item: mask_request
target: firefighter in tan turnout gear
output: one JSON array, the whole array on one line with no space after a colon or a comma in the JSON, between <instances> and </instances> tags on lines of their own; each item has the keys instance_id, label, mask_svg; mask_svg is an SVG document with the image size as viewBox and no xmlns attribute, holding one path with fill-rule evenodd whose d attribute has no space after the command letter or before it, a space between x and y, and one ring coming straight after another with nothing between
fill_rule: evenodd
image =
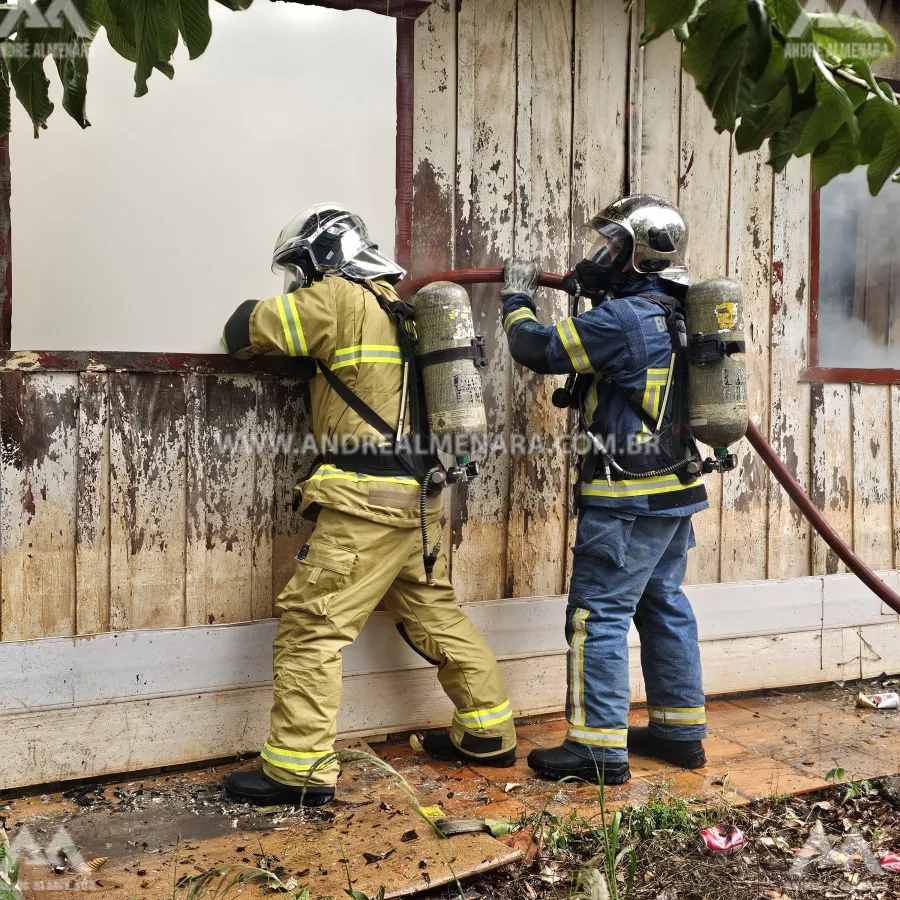
<instances>
[{"instance_id":1,"label":"firefighter in tan turnout gear","mask_svg":"<svg viewBox=\"0 0 900 900\"><path fill-rule=\"evenodd\" d=\"M276 244L272 268L285 274L284 295L264 301L245 301L224 326L223 344L238 359L275 350L316 361L317 373L310 382L312 425L318 446L326 449L300 487L303 513L317 522L308 544L298 550L296 572L277 599L281 620L274 646L274 706L261 769L228 775L227 792L246 802L317 805L331 801L340 768L332 755L341 692L342 650L354 641L376 605L383 599L405 641L438 669L438 680L455 707L450 729L428 732L423 749L436 758L503 766L514 764L516 739L509 699L498 666L483 638L457 603L442 553L433 561L433 586L426 582L420 521L421 474L437 464L436 458L417 456L402 439L424 418L424 407L402 343L413 327L393 287L406 273L376 249L359 217L331 202L305 208L285 227ZM439 533L442 504L439 489L424 500L428 531Z\"/></svg>"}]
</instances>

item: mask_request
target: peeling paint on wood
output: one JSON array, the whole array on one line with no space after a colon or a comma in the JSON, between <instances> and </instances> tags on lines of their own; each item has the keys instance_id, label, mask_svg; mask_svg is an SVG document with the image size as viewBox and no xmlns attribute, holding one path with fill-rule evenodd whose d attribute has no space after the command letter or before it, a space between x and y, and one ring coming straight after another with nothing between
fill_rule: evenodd
<instances>
[{"instance_id":1,"label":"peeling paint on wood","mask_svg":"<svg viewBox=\"0 0 900 900\"><path fill-rule=\"evenodd\" d=\"M3 555L0 571L0 624L4 641L73 634L75 621L76 447L76 412L77 376L0 374L0 545Z\"/></svg>"},{"instance_id":2,"label":"peeling paint on wood","mask_svg":"<svg viewBox=\"0 0 900 900\"><path fill-rule=\"evenodd\" d=\"M498 266L513 252L514 176L516 70L516 0L497 0L487 3L464 0L458 7L457 190L455 218L456 234L455 266ZM459 596L470 600L493 599L507 594L506 545L509 498L510 456L499 448L487 452L481 477L469 485L455 487L453 502L453 555L452 580ZM489 366L482 372L489 433L505 440L509 434L509 392L511 363L502 326L497 285L473 286L471 293L476 330L485 335Z\"/></svg>"},{"instance_id":3,"label":"peeling paint on wood","mask_svg":"<svg viewBox=\"0 0 900 900\"><path fill-rule=\"evenodd\" d=\"M811 387L812 448L810 496L826 517L829 523L849 545L853 547L853 464L852 443L850 439L851 417L850 385L818 384ZM835 574L847 571L845 566L817 534L813 534L812 558L813 574Z\"/></svg>"},{"instance_id":4,"label":"peeling paint on wood","mask_svg":"<svg viewBox=\"0 0 900 900\"><path fill-rule=\"evenodd\" d=\"M689 234L687 254L692 280L697 281L720 276L728 271L729 204L729 177L731 169L731 150L730 135L716 133L715 121L689 75L685 71L681 76L681 108L680 153L678 203L688 222ZM687 583L708 583L720 580L720 525L722 494L722 477L714 475L705 479L710 508L693 517L697 546L690 554L687 575ZM700 444L701 453L712 455L712 449Z\"/></svg>"},{"instance_id":5,"label":"peeling paint on wood","mask_svg":"<svg viewBox=\"0 0 900 900\"><path fill-rule=\"evenodd\" d=\"M732 151L731 191L728 274L741 283L747 351L744 356L747 372L749 415L765 436L769 433L769 317L771 284L772 174L764 152L740 155ZM738 469L722 478L721 562L721 581L763 580L766 576L769 471L745 439L733 449L738 458Z\"/></svg>"},{"instance_id":6,"label":"peeling paint on wood","mask_svg":"<svg viewBox=\"0 0 900 900\"><path fill-rule=\"evenodd\" d=\"M853 549L870 567L882 569L892 565L892 515L891 476L890 387L853 384L850 388L852 412L853 530Z\"/></svg>"},{"instance_id":7,"label":"peeling paint on wood","mask_svg":"<svg viewBox=\"0 0 900 900\"><path fill-rule=\"evenodd\" d=\"M770 443L803 488L808 491L810 478L809 456L811 427L809 385L801 383L802 374L808 364L807 342L809 307L809 234L810 182L809 159L791 160L784 171L775 176L774 200L771 347L771 412ZM811 528L773 477L770 481L769 506L768 577L794 577L810 574Z\"/></svg>"},{"instance_id":8,"label":"peeling paint on wood","mask_svg":"<svg viewBox=\"0 0 900 900\"><path fill-rule=\"evenodd\" d=\"M74 564L76 571L76 634L100 633L110 630L110 473L108 400L108 376L104 373L81 373L78 378L78 462L76 495L77 517L77 540Z\"/></svg>"},{"instance_id":9,"label":"peeling paint on wood","mask_svg":"<svg viewBox=\"0 0 900 900\"><path fill-rule=\"evenodd\" d=\"M185 625L186 491L187 487L186 408L183 378L177 375L163 376L111 373L110 382L111 530L111 627L115 630L135 628Z\"/></svg>"},{"instance_id":10,"label":"peeling paint on wood","mask_svg":"<svg viewBox=\"0 0 900 900\"><path fill-rule=\"evenodd\" d=\"M517 27L517 106L515 255L539 259L547 271L567 270L571 249L571 235L572 19L572 4L563 0L519 0ZM519 451L511 457L507 592L513 596L539 595L560 592L563 583L569 501L567 456L556 440L568 431L568 415L551 404L551 394L561 383L560 377L537 375L517 365L513 369L510 415L511 435L538 441L544 449ZM568 316L567 297L558 291L540 290L535 297L540 322L554 323Z\"/></svg>"}]
</instances>

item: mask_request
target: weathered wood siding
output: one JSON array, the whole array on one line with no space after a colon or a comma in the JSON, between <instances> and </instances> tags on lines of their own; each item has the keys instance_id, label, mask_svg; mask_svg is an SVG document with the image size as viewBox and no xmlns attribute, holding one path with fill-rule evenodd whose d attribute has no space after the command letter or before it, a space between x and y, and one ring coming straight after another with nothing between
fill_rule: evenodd
<instances>
[{"instance_id":1,"label":"weathered wood siding","mask_svg":"<svg viewBox=\"0 0 900 900\"><path fill-rule=\"evenodd\" d=\"M310 528L292 509L292 489L307 458L293 450L291 439L301 438L307 426L302 386L280 377L261 375L218 376L108 372L48 373L5 371L0 376L0 635L6 641L119 630L233 622L272 617L274 596L289 576L297 549Z\"/></svg>"},{"instance_id":2,"label":"weathered wood siding","mask_svg":"<svg viewBox=\"0 0 900 900\"><path fill-rule=\"evenodd\" d=\"M796 161L774 177L763 152L739 157L726 134L721 136L681 66L679 45L669 37L640 50L641 2L628 14L620 0L438 0L416 23L413 254L414 275L451 267L496 266L512 253L537 256L549 270L563 271L583 254L580 226L597 210L629 189L661 193L681 203L691 224L690 263L697 277L728 273L743 284L748 339L749 399L752 418L831 521L874 568L900 567L900 408L900 388L801 383L808 362L810 175L807 161ZM126 629L208 624L267 618L310 526L291 507L293 486L307 459L285 444L308 429L301 384L267 374L229 376L113 372L43 373L14 370L0 371L0 638L6 641ZM571 466L564 452L507 454L498 448L490 453L481 479L448 495L448 546L453 580L463 601L557 594L565 590L573 531L570 497ZM708 479L711 509L697 518L698 542L688 577L693 583L791 577L843 571L745 443L739 445L739 472ZM495 285L471 289L477 325L486 334L491 363L484 376L491 428L508 443L518 435L561 436L571 423L549 403L557 379L533 375L510 362ZM538 295L539 316L547 322L566 314L563 295L545 291ZM221 453L221 439L228 435L245 443Z\"/></svg>"}]
</instances>

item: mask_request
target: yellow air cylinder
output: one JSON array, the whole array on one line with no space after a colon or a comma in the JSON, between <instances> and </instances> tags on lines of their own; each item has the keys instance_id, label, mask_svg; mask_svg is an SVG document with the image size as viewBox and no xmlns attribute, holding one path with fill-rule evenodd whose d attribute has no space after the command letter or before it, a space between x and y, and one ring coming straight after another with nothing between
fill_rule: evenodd
<instances>
[{"instance_id":1,"label":"yellow air cylinder","mask_svg":"<svg viewBox=\"0 0 900 900\"><path fill-rule=\"evenodd\" d=\"M746 371L742 353L734 350L735 343L744 341L740 284L731 279L719 278L692 284L687 295L686 329L694 360L689 367L689 423L696 439L716 449L725 449L745 435L748 423ZM735 352L717 359L714 349L719 341Z\"/></svg>"},{"instance_id":2,"label":"yellow air cylinder","mask_svg":"<svg viewBox=\"0 0 900 900\"><path fill-rule=\"evenodd\" d=\"M481 359L475 358L483 342L476 336L469 299L465 289L454 283L442 281L432 283L421 289L412 300L417 336L417 351L421 364L425 395L431 433L439 442L441 449L458 457L465 457L486 434L486 418L480 369ZM441 351L448 351L444 357L458 357L439 361L441 356L430 356Z\"/></svg>"}]
</instances>

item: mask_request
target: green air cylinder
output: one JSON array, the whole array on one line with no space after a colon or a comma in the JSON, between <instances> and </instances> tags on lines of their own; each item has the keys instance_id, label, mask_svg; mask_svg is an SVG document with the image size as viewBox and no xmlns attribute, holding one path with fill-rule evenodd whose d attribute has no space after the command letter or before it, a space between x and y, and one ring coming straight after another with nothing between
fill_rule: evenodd
<instances>
[{"instance_id":1,"label":"green air cylinder","mask_svg":"<svg viewBox=\"0 0 900 900\"><path fill-rule=\"evenodd\" d=\"M431 433L441 443L441 449L456 456L466 456L486 434L486 418L481 375L472 357L422 365L422 372ZM422 357L428 353L455 348L471 348L475 346L476 338L469 298L464 288L454 283L441 281L429 284L417 293L412 301L417 335L417 353Z\"/></svg>"},{"instance_id":2,"label":"green air cylinder","mask_svg":"<svg viewBox=\"0 0 900 900\"><path fill-rule=\"evenodd\" d=\"M742 354L733 354L701 364L690 364L689 369L689 422L695 438L714 448L726 448L744 436L748 424L746 370ZM703 335L709 338L719 337L726 342L744 341L740 285L731 278L708 279L690 286L687 296L686 328L689 342Z\"/></svg>"}]
</instances>

